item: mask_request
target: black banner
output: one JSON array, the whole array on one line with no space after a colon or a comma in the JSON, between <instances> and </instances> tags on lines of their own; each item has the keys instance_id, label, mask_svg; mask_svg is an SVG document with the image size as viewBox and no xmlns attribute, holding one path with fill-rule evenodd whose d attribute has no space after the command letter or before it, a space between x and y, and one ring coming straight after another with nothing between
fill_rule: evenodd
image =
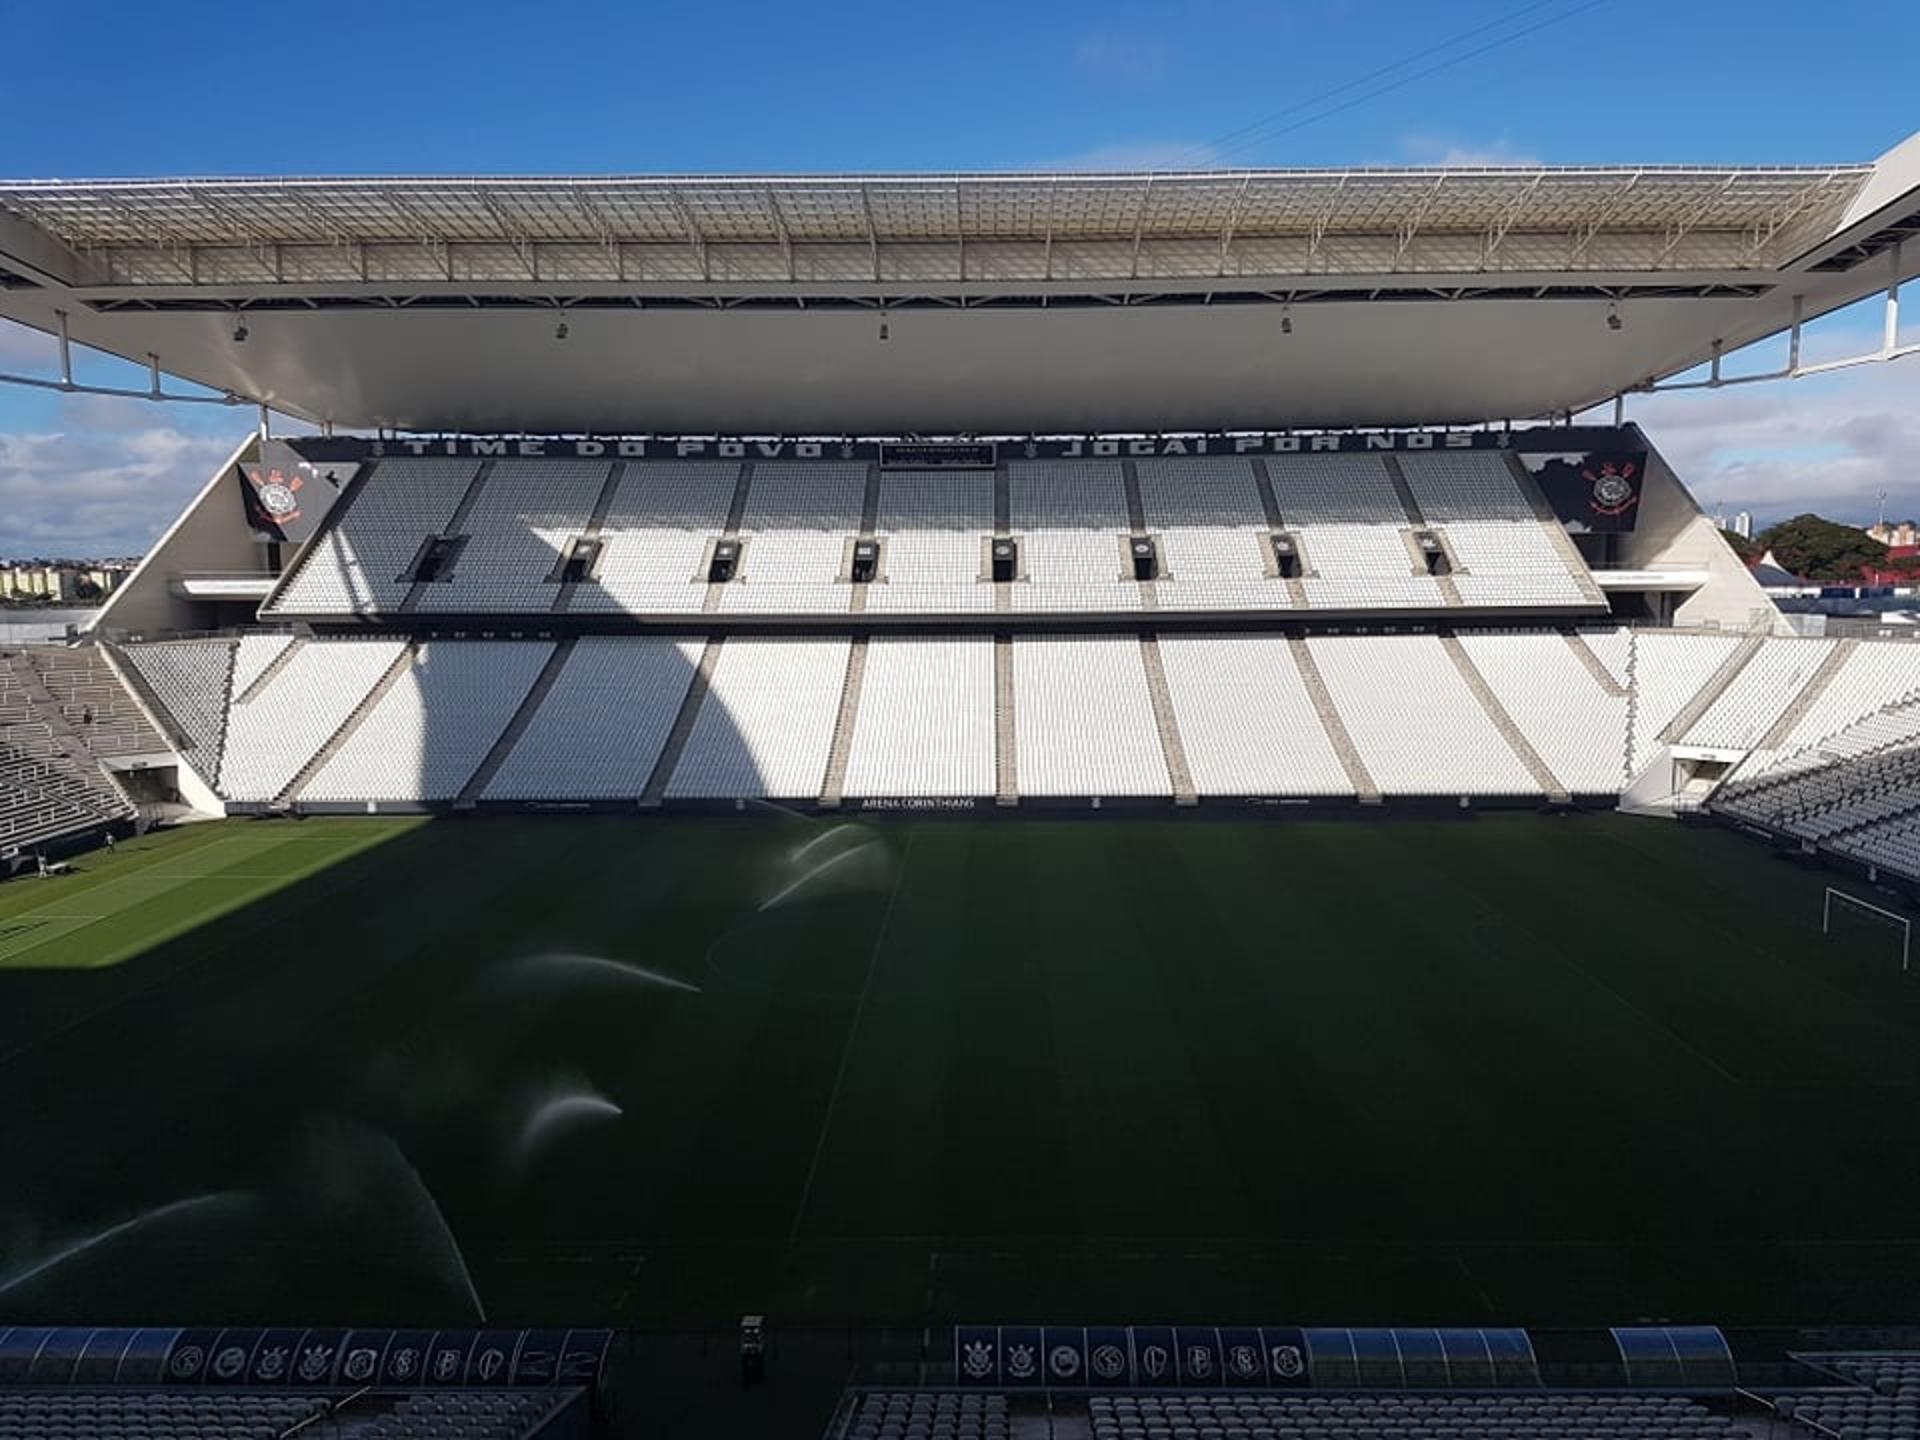
<instances>
[{"instance_id":1,"label":"black banner","mask_svg":"<svg viewBox=\"0 0 1920 1440\"><path fill-rule=\"evenodd\" d=\"M982 443L960 442L952 443L880 442L878 462L883 469L992 469L997 462L997 446L990 442Z\"/></svg>"},{"instance_id":2,"label":"black banner","mask_svg":"<svg viewBox=\"0 0 1920 1440\"><path fill-rule=\"evenodd\" d=\"M1524 455L1627 451L1638 443L1633 431L1599 427L1537 427L1518 430L1430 430L1305 433L1285 431L1161 435L1001 438L996 441L904 441L841 437L805 439L733 437L528 437L474 436L378 439L299 437L281 443L320 473L310 478L325 481L325 466L392 458L554 459L768 461L875 461L888 466L923 468L988 468L998 460L1118 459L1505 450ZM342 486L352 476L335 474Z\"/></svg>"},{"instance_id":3,"label":"black banner","mask_svg":"<svg viewBox=\"0 0 1920 1440\"><path fill-rule=\"evenodd\" d=\"M0 1327L0 1385L288 1386L297 1388L549 1386L595 1386L612 1338L608 1330L446 1330L231 1328Z\"/></svg>"},{"instance_id":4,"label":"black banner","mask_svg":"<svg viewBox=\"0 0 1920 1440\"><path fill-rule=\"evenodd\" d=\"M256 459L240 464L240 483L249 525L257 534L275 541L301 543L316 531L330 508L361 468L358 461L339 459L308 460L289 441L263 441Z\"/></svg>"},{"instance_id":5,"label":"black banner","mask_svg":"<svg viewBox=\"0 0 1920 1440\"><path fill-rule=\"evenodd\" d=\"M955 1382L964 1387L993 1388L1247 1390L1301 1388L1480 1388L1541 1383L1531 1341L1524 1329L1370 1329L1275 1327L1117 1326L1092 1327L958 1326L954 1332Z\"/></svg>"},{"instance_id":6,"label":"black banner","mask_svg":"<svg viewBox=\"0 0 1920 1440\"><path fill-rule=\"evenodd\" d=\"M1574 533L1627 533L1635 529L1647 459L1645 451L1621 451L1524 455L1523 461L1565 528Z\"/></svg>"}]
</instances>

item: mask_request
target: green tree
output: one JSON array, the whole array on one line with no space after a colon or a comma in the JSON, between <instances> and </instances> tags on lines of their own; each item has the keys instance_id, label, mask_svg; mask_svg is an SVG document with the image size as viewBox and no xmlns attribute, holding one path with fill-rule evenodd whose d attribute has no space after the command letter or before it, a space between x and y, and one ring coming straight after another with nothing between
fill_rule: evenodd
<instances>
[{"instance_id":1,"label":"green tree","mask_svg":"<svg viewBox=\"0 0 1920 1440\"><path fill-rule=\"evenodd\" d=\"M1753 539L1723 528L1720 532L1723 538L1742 561L1750 565L1759 560L1764 552L1763 548Z\"/></svg>"},{"instance_id":2,"label":"green tree","mask_svg":"<svg viewBox=\"0 0 1920 1440\"><path fill-rule=\"evenodd\" d=\"M1863 567L1881 563L1888 549L1857 528L1833 522L1809 513L1797 516L1765 530L1755 541L1763 552L1770 550L1783 568L1795 574L1821 583L1846 583L1859 581Z\"/></svg>"}]
</instances>

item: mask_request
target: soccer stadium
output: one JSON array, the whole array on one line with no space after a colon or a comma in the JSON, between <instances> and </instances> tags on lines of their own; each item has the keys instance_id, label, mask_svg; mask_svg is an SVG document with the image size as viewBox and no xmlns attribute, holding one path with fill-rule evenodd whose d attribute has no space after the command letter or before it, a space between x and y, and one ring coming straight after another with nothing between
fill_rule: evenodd
<instances>
[{"instance_id":1,"label":"soccer stadium","mask_svg":"<svg viewBox=\"0 0 1920 1440\"><path fill-rule=\"evenodd\" d=\"M1907 945L1920 882L1920 642L1790 628L1628 404L1771 341L1800 375L1802 326L1884 295L1887 361L1899 360L1898 289L1920 273L1920 135L1872 161L1813 167L1542 166L1047 173L0 182L0 316L58 340L63 389L84 347L236 406L232 450L83 634L0 654L0 1438L771 1435L850 1440L1247 1440L1393 1436L1902 1440L1920 1431L1920 990Z\"/></svg>"}]
</instances>

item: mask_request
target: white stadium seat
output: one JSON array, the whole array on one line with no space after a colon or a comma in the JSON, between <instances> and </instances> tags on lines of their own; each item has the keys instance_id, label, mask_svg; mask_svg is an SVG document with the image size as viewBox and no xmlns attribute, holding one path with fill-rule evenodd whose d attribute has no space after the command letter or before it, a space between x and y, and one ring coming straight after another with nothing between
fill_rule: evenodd
<instances>
[{"instance_id":1,"label":"white stadium seat","mask_svg":"<svg viewBox=\"0 0 1920 1440\"><path fill-rule=\"evenodd\" d=\"M1022 796L1170 796L1171 785L1145 677L1139 641L1133 637L1018 637L1012 642L1018 784Z\"/></svg>"},{"instance_id":2,"label":"white stadium seat","mask_svg":"<svg viewBox=\"0 0 1920 1440\"><path fill-rule=\"evenodd\" d=\"M735 637L723 644L708 690L665 792L669 798L725 799L758 798L813 800L821 792L845 679L849 642L844 638L754 639Z\"/></svg>"},{"instance_id":3,"label":"white stadium seat","mask_svg":"<svg viewBox=\"0 0 1920 1440\"><path fill-rule=\"evenodd\" d=\"M844 790L848 797L981 797L995 793L994 643L985 635L947 638L879 637L869 641Z\"/></svg>"}]
</instances>

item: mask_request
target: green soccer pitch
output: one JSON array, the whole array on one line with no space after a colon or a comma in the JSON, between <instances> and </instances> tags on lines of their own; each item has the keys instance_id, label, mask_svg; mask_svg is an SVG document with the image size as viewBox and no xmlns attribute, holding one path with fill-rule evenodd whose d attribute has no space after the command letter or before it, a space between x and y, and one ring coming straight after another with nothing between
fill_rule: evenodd
<instances>
[{"instance_id":1,"label":"green soccer pitch","mask_svg":"<svg viewBox=\"0 0 1920 1440\"><path fill-rule=\"evenodd\" d=\"M1920 1287L1920 990L1863 935L1821 939L1822 877L1722 831L1603 814L1241 823L1213 819L812 821L764 813L741 818L232 821L151 836L0 893L0 1321L567 1322L692 1329L760 1310L788 1325L925 1326L960 1320L1584 1324L1662 1317L1733 1324L1908 1319Z\"/></svg>"}]
</instances>

